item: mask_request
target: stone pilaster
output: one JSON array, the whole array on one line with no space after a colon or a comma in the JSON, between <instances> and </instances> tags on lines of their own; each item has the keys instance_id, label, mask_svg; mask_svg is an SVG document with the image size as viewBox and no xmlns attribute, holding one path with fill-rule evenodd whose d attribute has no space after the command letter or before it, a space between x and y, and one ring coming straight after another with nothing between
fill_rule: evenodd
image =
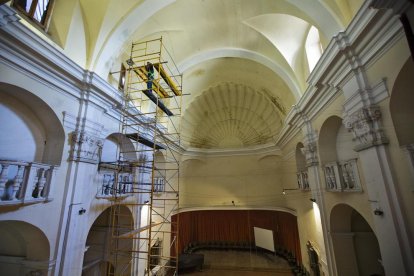
<instances>
[{"instance_id":1,"label":"stone pilaster","mask_svg":"<svg viewBox=\"0 0 414 276\"><path fill-rule=\"evenodd\" d=\"M317 140L316 136L317 135L312 132L311 134L307 134L303 142L304 142L304 147L302 148L302 152L305 156L306 162L306 166L308 167L313 166L317 166L319 163L317 151Z\"/></svg>"}]
</instances>

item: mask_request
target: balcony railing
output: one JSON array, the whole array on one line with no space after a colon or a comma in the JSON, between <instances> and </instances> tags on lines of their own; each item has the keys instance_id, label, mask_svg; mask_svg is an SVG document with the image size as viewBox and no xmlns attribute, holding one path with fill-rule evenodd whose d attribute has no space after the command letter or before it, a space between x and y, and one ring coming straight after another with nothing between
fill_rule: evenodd
<instances>
[{"instance_id":1,"label":"balcony railing","mask_svg":"<svg viewBox=\"0 0 414 276\"><path fill-rule=\"evenodd\" d=\"M100 183L98 192L97 197L103 198L120 197L126 196L129 194L133 193L133 173L124 173L118 174L114 171L107 171L99 173L99 179Z\"/></svg>"},{"instance_id":2,"label":"balcony railing","mask_svg":"<svg viewBox=\"0 0 414 276\"><path fill-rule=\"evenodd\" d=\"M154 180L154 192L159 193L161 193L165 191L165 179L162 177L155 177Z\"/></svg>"},{"instance_id":3,"label":"balcony railing","mask_svg":"<svg viewBox=\"0 0 414 276\"><path fill-rule=\"evenodd\" d=\"M0 205L28 204L46 201L51 201L52 180L54 172L55 166L31 162L18 161L0 160Z\"/></svg>"},{"instance_id":4,"label":"balcony railing","mask_svg":"<svg viewBox=\"0 0 414 276\"><path fill-rule=\"evenodd\" d=\"M297 176L298 188L302 190L308 190L310 189L309 184L308 178L308 174L307 170L303 170L305 171L301 171L297 172Z\"/></svg>"},{"instance_id":5,"label":"balcony railing","mask_svg":"<svg viewBox=\"0 0 414 276\"><path fill-rule=\"evenodd\" d=\"M357 163L357 159L350 159L350 160L339 162L332 162L325 165L324 167L326 186L328 190L333 191L361 191L361 188Z\"/></svg>"}]
</instances>

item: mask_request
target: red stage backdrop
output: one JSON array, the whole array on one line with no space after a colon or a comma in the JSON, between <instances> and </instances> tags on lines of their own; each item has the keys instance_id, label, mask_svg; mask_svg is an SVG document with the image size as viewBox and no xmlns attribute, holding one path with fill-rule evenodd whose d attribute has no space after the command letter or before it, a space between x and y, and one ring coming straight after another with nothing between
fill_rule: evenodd
<instances>
[{"instance_id":1,"label":"red stage backdrop","mask_svg":"<svg viewBox=\"0 0 414 276\"><path fill-rule=\"evenodd\" d=\"M246 241L254 243L254 234L253 227L266 228L264 229L273 230L275 248L280 247L294 253L296 257L297 261L301 262L300 244L296 216L286 212L279 211L257 210L207 210L203 211L195 211L183 212L172 216L173 226L177 224L177 217L179 228L178 252L182 252L185 246L192 242L223 241L237 242Z\"/></svg>"}]
</instances>

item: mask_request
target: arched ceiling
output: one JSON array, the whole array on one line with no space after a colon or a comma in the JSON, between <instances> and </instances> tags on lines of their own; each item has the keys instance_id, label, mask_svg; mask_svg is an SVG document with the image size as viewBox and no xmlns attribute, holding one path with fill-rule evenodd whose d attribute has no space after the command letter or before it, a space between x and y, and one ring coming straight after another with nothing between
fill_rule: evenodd
<instances>
[{"instance_id":1,"label":"arched ceiling","mask_svg":"<svg viewBox=\"0 0 414 276\"><path fill-rule=\"evenodd\" d=\"M364 0L322 0L314 1L292 0L162 0L124 0L121 5L118 0L69 0L56 2L55 9L57 14L72 11L72 21L68 23L68 17L52 18L51 31L69 55L76 56L76 60L82 60L80 53L81 45L74 51L70 44L63 45L72 36L79 36L84 33L83 39L77 39L84 44L84 66L106 78L109 72L119 70L119 64L129 57L131 43L161 37L184 77L184 93L192 94L185 99L183 114L185 135L187 140L184 144L190 147L215 148L232 148L269 143L282 127L284 117L292 105L296 103L306 89L306 79L309 73L305 49L306 38L312 25L318 29L322 46L326 46L332 36L345 28ZM202 127L209 125L209 130Z\"/></svg>"}]
</instances>

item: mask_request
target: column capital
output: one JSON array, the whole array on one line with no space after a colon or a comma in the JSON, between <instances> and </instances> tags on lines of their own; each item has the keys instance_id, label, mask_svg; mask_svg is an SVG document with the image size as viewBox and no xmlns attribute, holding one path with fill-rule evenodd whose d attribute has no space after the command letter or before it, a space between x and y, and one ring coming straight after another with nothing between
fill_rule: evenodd
<instances>
[{"instance_id":1,"label":"column capital","mask_svg":"<svg viewBox=\"0 0 414 276\"><path fill-rule=\"evenodd\" d=\"M355 151L359 151L375 146L385 144L389 142L384 133L381 122L381 111L379 107L375 106L361 108L354 112L350 114L346 114L343 122L346 128L350 131L352 131L356 145L354 148Z\"/></svg>"},{"instance_id":2,"label":"column capital","mask_svg":"<svg viewBox=\"0 0 414 276\"><path fill-rule=\"evenodd\" d=\"M16 12L11 8L9 6L3 5L0 4L0 28L2 28L8 24L19 21L20 19L16 14Z\"/></svg>"},{"instance_id":3,"label":"column capital","mask_svg":"<svg viewBox=\"0 0 414 276\"><path fill-rule=\"evenodd\" d=\"M104 139L93 135L85 131L75 131L69 134L71 135L70 139L71 143L70 160L79 162L83 162L96 164L98 163L104 140Z\"/></svg>"},{"instance_id":4,"label":"column capital","mask_svg":"<svg viewBox=\"0 0 414 276\"><path fill-rule=\"evenodd\" d=\"M319 164L319 162L317 152L317 137L316 133L312 131L307 134L306 135L303 141L304 147L301 149L303 154L305 155L306 163L306 167L315 166Z\"/></svg>"}]
</instances>

